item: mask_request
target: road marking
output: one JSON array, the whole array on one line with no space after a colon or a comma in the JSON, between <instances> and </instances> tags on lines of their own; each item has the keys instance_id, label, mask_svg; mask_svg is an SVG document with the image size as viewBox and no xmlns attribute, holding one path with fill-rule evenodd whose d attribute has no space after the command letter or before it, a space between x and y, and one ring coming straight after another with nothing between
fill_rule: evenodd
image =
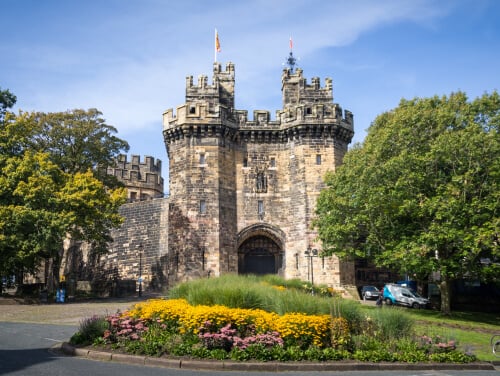
<instances>
[{"instance_id":1,"label":"road marking","mask_svg":"<svg viewBox=\"0 0 500 376\"><path fill-rule=\"evenodd\" d=\"M43 339L55 342L63 342L63 340L58 340L50 338L43 338Z\"/></svg>"}]
</instances>

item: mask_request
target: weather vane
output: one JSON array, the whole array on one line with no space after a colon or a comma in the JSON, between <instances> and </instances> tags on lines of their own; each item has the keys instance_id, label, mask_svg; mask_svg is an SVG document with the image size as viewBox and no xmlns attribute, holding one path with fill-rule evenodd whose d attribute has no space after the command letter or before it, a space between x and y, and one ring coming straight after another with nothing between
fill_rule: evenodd
<instances>
[{"instance_id":1,"label":"weather vane","mask_svg":"<svg viewBox=\"0 0 500 376\"><path fill-rule=\"evenodd\" d=\"M293 55L293 41L291 36L290 39L289 43L290 47L290 52L288 57L286 61L286 63L289 67L291 72L293 73L295 65L297 60Z\"/></svg>"}]
</instances>

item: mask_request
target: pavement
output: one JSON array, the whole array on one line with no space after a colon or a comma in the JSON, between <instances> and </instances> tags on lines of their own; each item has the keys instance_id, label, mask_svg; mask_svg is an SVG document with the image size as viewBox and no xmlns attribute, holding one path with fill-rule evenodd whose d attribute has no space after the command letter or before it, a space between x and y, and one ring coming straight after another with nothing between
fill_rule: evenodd
<instances>
[{"instance_id":1,"label":"pavement","mask_svg":"<svg viewBox=\"0 0 500 376\"><path fill-rule=\"evenodd\" d=\"M129 309L136 303L145 299L134 298L112 299L96 299L85 301L79 301L67 303L60 303L40 304L35 301L28 301L17 298L10 298L0 297L0 321L50 324L67 325L78 325L83 320L91 317L95 315L106 315Z\"/></svg>"},{"instance_id":2,"label":"pavement","mask_svg":"<svg viewBox=\"0 0 500 376\"><path fill-rule=\"evenodd\" d=\"M466 364L434 363L390 363L382 362L378 363L347 361L323 362L242 362L231 361L201 360L186 358L173 358L140 356L109 351L97 350L93 348L81 348L75 347L66 342L57 345L52 349L70 356L76 356L101 361L109 361L139 365L192 370L250 371L269 371L273 372L292 371L329 371L404 370L490 370L500 369L500 362L477 362ZM101 299L58 304L28 304L24 301L19 299L0 297L0 321L38 323L64 325L78 325L81 321L94 315L100 315L111 314L131 308L136 303L151 297L144 296L140 298L106 299Z\"/></svg>"}]
</instances>

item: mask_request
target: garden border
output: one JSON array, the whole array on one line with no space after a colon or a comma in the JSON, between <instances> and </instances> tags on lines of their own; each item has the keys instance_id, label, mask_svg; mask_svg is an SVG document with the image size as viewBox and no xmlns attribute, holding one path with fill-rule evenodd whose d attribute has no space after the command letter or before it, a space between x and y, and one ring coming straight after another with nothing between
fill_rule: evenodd
<instances>
[{"instance_id":1,"label":"garden border","mask_svg":"<svg viewBox=\"0 0 500 376\"><path fill-rule=\"evenodd\" d=\"M262 362L250 361L246 362L206 360L200 360L189 358L162 358L101 351L90 348L77 348L66 342L54 346L66 355L81 357L99 361L108 361L138 365L195 370L251 371L283 372L288 371L377 371L386 370L394 371L399 370L495 370L496 362L477 362L461 364L453 363L396 363L382 362L378 363L368 362L344 361L309 362Z\"/></svg>"}]
</instances>

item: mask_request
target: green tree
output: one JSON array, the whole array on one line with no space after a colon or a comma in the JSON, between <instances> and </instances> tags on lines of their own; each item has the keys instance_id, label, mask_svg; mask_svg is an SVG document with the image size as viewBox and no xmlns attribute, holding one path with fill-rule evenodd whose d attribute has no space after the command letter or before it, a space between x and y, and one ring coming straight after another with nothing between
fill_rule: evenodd
<instances>
[{"instance_id":1,"label":"green tree","mask_svg":"<svg viewBox=\"0 0 500 376\"><path fill-rule=\"evenodd\" d=\"M46 154L28 152L21 156L14 156L6 159L0 174L0 240L2 275L11 275L18 270L34 271L40 259L50 257L58 252L60 248L67 229L70 224L68 215L62 210L57 198L59 187L65 178L60 169L49 161Z\"/></svg>"},{"instance_id":2,"label":"green tree","mask_svg":"<svg viewBox=\"0 0 500 376\"><path fill-rule=\"evenodd\" d=\"M16 96L12 94L9 90L2 90L0 86L0 122L4 120L3 119L8 109L13 107L15 104L17 100Z\"/></svg>"},{"instance_id":3,"label":"green tree","mask_svg":"<svg viewBox=\"0 0 500 376\"><path fill-rule=\"evenodd\" d=\"M326 252L336 254L342 258L359 257L373 259L377 265L391 267L403 273L410 273L422 280L435 271L440 274L441 308L443 313L450 313L450 283L459 278L479 278L498 282L500 254L499 248L500 228L499 212L500 208L500 98L497 92L469 101L464 93L458 92L449 96L407 100L402 100L397 108L378 116L369 129L364 143L356 146L346 154L343 165L334 173L326 177L327 188L320 194L317 205L317 218L314 222Z\"/></svg>"},{"instance_id":4,"label":"green tree","mask_svg":"<svg viewBox=\"0 0 500 376\"><path fill-rule=\"evenodd\" d=\"M106 123L102 117L102 113L96 109L83 110L76 109L70 111L55 113L39 113L35 115L37 126L37 132L32 136L31 146L37 150L48 153L52 161L65 172L73 174L79 172L84 172L91 170L98 179L102 181L108 186L118 186L116 178L106 173L107 166L114 166L118 154L129 151L129 144L116 136L116 128Z\"/></svg>"},{"instance_id":5,"label":"green tree","mask_svg":"<svg viewBox=\"0 0 500 376\"><path fill-rule=\"evenodd\" d=\"M0 275L10 275L20 270L34 271L41 259L53 258L57 268L59 264L64 240L69 234L74 240L82 240L91 244L95 252L104 252L110 239L110 229L120 226L122 219L117 210L126 200L125 188L111 188L96 177L95 170L106 160L102 154L92 152L101 146L95 145L81 148L86 165L82 163L73 169L59 164L65 157L65 151L58 154L49 147L42 147L44 141L49 146L56 137L51 138L39 114L21 112L18 116L6 111L5 116L0 123ZM104 132L98 137L81 137L83 141L75 137L75 142L105 143L108 134ZM75 159L81 157L75 152ZM114 149L107 153L112 155Z\"/></svg>"}]
</instances>

